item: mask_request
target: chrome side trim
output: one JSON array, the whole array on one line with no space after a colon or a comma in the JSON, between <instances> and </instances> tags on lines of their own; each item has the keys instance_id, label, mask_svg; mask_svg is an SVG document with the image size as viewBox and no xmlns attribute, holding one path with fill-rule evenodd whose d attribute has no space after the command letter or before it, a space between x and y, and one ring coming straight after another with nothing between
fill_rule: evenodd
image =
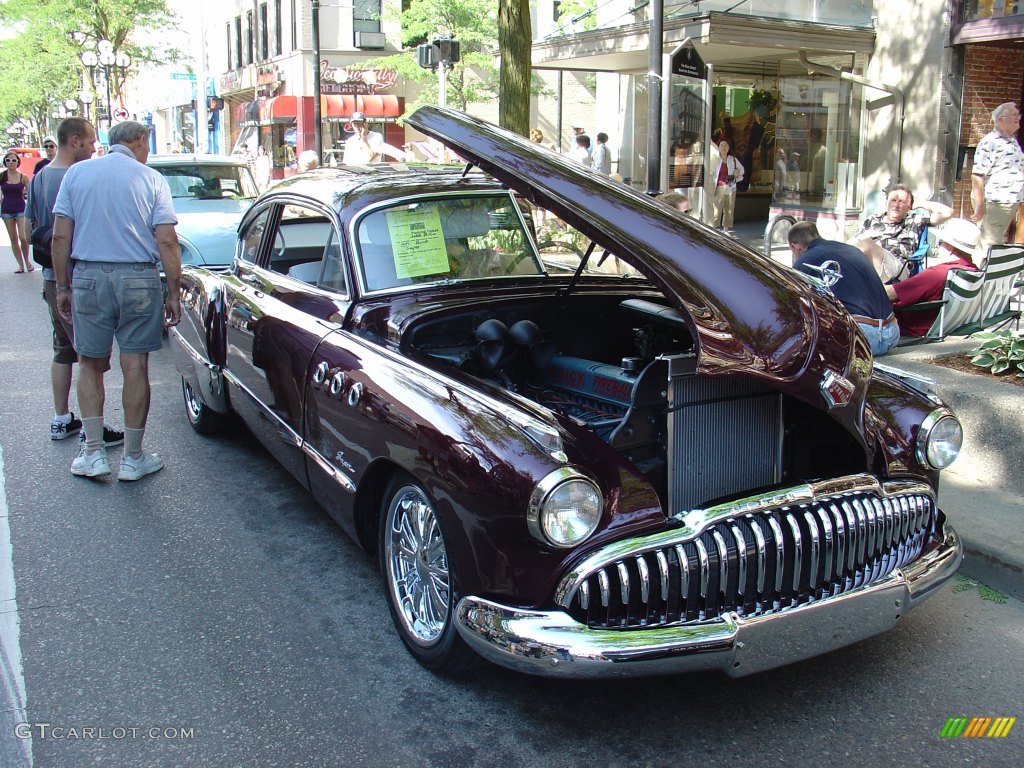
<instances>
[{"instance_id":1,"label":"chrome side trim","mask_svg":"<svg viewBox=\"0 0 1024 768\"><path fill-rule=\"evenodd\" d=\"M253 401L265 416L273 421L276 427L288 436L288 443L299 449L319 466L328 476L332 478L347 492L355 492L357 487L354 479L345 474L297 433L271 409L266 407L264 403L229 371L225 370L223 374L224 378L246 396Z\"/></svg>"},{"instance_id":2,"label":"chrome side trim","mask_svg":"<svg viewBox=\"0 0 1024 768\"><path fill-rule=\"evenodd\" d=\"M329 461L320 453L316 450L307 442L303 441L301 447L305 455L315 462L325 473L333 479L346 491L352 493L356 491L357 487L354 481Z\"/></svg>"},{"instance_id":3,"label":"chrome side trim","mask_svg":"<svg viewBox=\"0 0 1024 768\"><path fill-rule=\"evenodd\" d=\"M946 526L934 543L920 557L876 583L828 599L767 615L747 618L730 613L710 622L631 630L593 630L577 622L562 611L538 611L507 606L473 596L464 597L457 606L455 618L459 634L479 654L497 664L522 672L551 677L588 678L652 675L717 670L736 678L781 666L840 648L891 629L908 610L916 606L956 573L963 556L961 542L952 527Z\"/></svg>"}]
</instances>

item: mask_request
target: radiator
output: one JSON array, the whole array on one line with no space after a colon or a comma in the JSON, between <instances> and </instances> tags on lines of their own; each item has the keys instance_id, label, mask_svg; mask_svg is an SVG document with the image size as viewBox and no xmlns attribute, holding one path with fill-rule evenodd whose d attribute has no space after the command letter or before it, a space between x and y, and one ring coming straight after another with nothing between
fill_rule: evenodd
<instances>
[{"instance_id":1,"label":"radiator","mask_svg":"<svg viewBox=\"0 0 1024 768\"><path fill-rule=\"evenodd\" d=\"M782 426L781 421L781 394L763 384L735 377L701 378L689 373L675 371L676 366L670 366L668 432L669 436L668 465L671 469L669 485L669 513L673 514L705 506L712 500L775 484L781 481Z\"/></svg>"}]
</instances>

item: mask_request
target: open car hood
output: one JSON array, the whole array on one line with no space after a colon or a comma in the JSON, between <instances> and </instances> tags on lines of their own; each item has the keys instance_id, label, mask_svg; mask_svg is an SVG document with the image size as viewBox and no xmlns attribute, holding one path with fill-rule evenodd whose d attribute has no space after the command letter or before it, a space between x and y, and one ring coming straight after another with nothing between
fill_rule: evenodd
<instances>
[{"instance_id":1,"label":"open car hood","mask_svg":"<svg viewBox=\"0 0 1024 768\"><path fill-rule=\"evenodd\" d=\"M667 206L515 134L459 112L437 107L422 107L406 120L411 126L441 142L530 201L550 211L649 278L687 319L698 345L698 370L706 374L741 372L776 383L780 388L820 408L841 410L833 415L862 437L861 411L871 370L871 351L849 316L833 298L790 269L758 254Z\"/></svg>"}]
</instances>

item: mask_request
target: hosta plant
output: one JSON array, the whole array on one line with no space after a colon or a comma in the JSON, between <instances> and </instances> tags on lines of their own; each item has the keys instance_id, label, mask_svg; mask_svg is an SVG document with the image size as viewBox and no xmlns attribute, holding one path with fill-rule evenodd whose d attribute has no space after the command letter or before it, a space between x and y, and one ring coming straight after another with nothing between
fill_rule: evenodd
<instances>
[{"instance_id":1,"label":"hosta plant","mask_svg":"<svg viewBox=\"0 0 1024 768\"><path fill-rule=\"evenodd\" d=\"M972 364L989 369L991 373L1009 375L1014 373L1019 377L1024 378L1024 331L1007 329L995 332L984 332L975 334L971 337L981 343L970 352Z\"/></svg>"}]
</instances>

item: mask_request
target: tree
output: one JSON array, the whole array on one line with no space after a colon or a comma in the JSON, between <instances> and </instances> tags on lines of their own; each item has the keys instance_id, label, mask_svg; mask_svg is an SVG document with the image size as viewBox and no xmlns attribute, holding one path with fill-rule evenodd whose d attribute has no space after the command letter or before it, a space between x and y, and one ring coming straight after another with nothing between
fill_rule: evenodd
<instances>
[{"instance_id":1,"label":"tree","mask_svg":"<svg viewBox=\"0 0 1024 768\"><path fill-rule=\"evenodd\" d=\"M491 52L496 45L495 32L497 23L494 5L490 0L412 0L407 9L399 13L393 12L384 16L400 21L405 49L400 53L360 63L359 68L391 68L405 79L422 84L422 89L413 103L406 105L406 112L411 113L420 106L437 103L437 72L418 67L414 50L416 45L448 34L460 42L460 60L447 71L447 97L449 106L465 111L468 104L492 100L496 94L497 73Z\"/></svg>"},{"instance_id":2,"label":"tree","mask_svg":"<svg viewBox=\"0 0 1024 768\"><path fill-rule=\"evenodd\" d=\"M530 127L531 57L532 35L529 0L499 0L498 31L501 62L499 101L499 125L526 137Z\"/></svg>"},{"instance_id":3,"label":"tree","mask_svg":"<svg viewBox=\"0 0 1024 768\"><path fill-rule=\"evenodd\" d=\"M161 30L176 27L176 21L165 0L6 0L0 7L0 24L18 32L14 37L0 43L0 64L7 84L0 92L0 118L8 123L18 122L42 125L53 101L75 97L80 87L81 66L78 56L81 51L93 48L98 40L108 39L116 50L128 53L137 64L160 64L181 59L182 53L173 49L159 49L137 43L134 35L141 29ZM120 74L115 68L112 73L112 90L120 91Z\"/></svg>"}]
</instances>

